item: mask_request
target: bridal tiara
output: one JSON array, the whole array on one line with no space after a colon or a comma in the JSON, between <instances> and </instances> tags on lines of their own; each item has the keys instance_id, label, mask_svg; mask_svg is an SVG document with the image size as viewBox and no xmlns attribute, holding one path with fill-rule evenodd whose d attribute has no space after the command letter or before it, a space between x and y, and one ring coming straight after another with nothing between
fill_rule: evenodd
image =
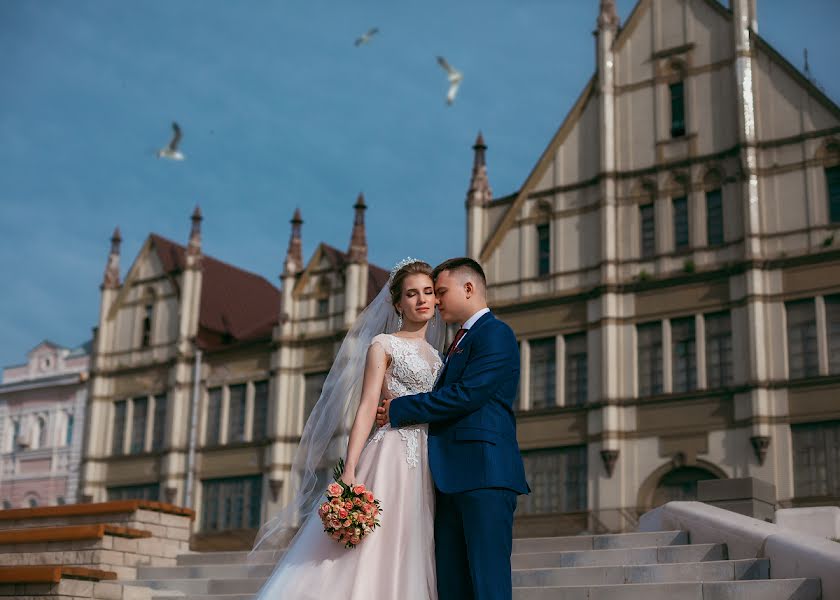
<instances>
[{"instance_id":1,"label":"bridal tiara","mask_svg":"<svg viewBox=\"0 0 840 600\"><path fill-rule=\"evenodd\" d=\"M388 283L392 283L395 276L398 271L404 267L410 264L417 262L424 262L419 259L410 257L406 257L397 263L390 272Z\"/></svg>"}]
</instances>

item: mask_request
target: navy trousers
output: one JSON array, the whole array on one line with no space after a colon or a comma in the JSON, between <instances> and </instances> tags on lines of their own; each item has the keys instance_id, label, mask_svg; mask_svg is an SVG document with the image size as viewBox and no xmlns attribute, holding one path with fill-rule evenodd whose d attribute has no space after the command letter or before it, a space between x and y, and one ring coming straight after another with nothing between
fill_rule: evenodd
<instances>
[{"instance_id":1,"label":"navy trousers","mask_svg":"<svg viewBox=\"0 0 840 600\"><path fill-rule=\"evenodd\" d=\"M513 516L517 501L517 493L506 489L479 489L453 494L437 493L435 521L435 546L438 600L512 600L511 568L512 534Z\"/></svg>"}]
</instances>

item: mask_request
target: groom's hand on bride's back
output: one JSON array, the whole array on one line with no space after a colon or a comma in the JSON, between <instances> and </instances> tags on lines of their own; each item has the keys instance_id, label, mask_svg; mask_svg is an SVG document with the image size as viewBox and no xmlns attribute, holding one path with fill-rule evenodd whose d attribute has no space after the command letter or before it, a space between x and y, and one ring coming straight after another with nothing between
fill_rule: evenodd
<instances>
[{"instance_id":1,"label":"groom's hand on bride's back","mask_svg":"<svg viewBox=\"0 0 840 600\"><path fill-rule=\"evenodd\" d=\"M383 400L381 404L378 406L376 416L376 423L378 427L382 427L389 422L389 407L392 400Z\"/></svg>"}]
</instances>

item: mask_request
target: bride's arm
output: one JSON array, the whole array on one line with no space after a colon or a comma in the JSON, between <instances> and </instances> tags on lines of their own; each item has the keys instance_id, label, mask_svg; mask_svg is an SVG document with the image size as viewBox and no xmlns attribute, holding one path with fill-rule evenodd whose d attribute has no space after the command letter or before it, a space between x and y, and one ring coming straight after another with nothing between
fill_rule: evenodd
<instances>
[{"instance_id":1,"label":"bride's arm","mask_svg":"<svg viewBox=\"0 0 840 600\"><path fill-rule=\"evenodd\" d=\"M387 356L381 344L373 343L368 349L363 379L360 402L350 434L342 479L346 484L355 483L355 471L359 457L372 428L380 398L385 374L387 367Z\"/></svg>"}]
</instances>

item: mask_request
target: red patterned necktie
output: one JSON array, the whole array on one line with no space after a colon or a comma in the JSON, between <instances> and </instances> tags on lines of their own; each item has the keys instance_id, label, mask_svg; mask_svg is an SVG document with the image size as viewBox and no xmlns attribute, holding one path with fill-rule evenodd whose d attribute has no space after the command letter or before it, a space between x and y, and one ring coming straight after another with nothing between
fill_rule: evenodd
<instances>
[{"instance_id":1,"label":"red patterned necktie","mask_svg":"<svg viewBox=\"0 0 840 600\"><path fill-rule=\"evenodd\" d=\"M449 358L454 351L458 343L463 337L467 333L468 329L462 328L457 332L455 337L447 352L446 357L447 362Z\"/></svg>"}]
</instances>

